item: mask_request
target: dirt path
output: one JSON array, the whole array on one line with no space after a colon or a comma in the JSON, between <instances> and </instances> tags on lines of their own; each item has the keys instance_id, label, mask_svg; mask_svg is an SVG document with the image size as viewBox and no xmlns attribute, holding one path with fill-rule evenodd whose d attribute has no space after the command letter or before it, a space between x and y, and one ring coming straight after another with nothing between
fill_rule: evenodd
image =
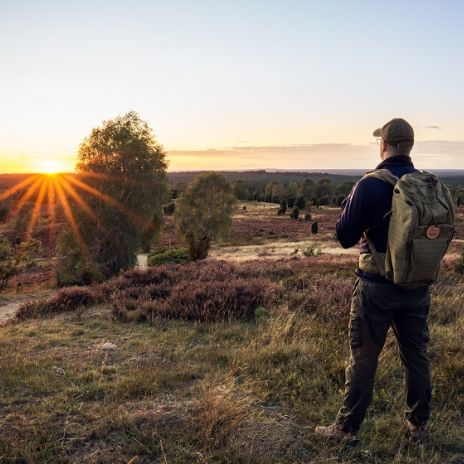
<instances>
[{"instance_id":1,"label":"dirt path","mask_svg":"<svg viewBox=\"0 0 464 464\"><path fill-rule=\"evenodd\" d=\"M358 248L344 249L336 243L331 241L299 241L295 242L283 241L271 241L267 243L258 245L230 246L213 246L209 254L209 259L220 259L234 261L243 261L261 259L277 259L288 258L292 256L302 256L312 249L315 254L344 255L357 255L359 252Z\"/></svg>"},{"instance_id":2,"label":"dirt path","mask_svg":"<svg viewBox=\"0 0 464 464\"><path fill-rule=\"evenodd\" d=\"M14 316L19 308L24 302L41 298L49 297L53 292L52 290L44 290L32 294L14 295L6 295L0 296L0 324L5 322Z\"/></svg>"},{"instance_id":3,"label":"dirt path","mask_svg":"<svg viewBox=\"0 0 464 464\"><path fill-rule=\"evenodd\" d=\"M148 266L147 261L148 253L142 253L137 255L137 263L136 267L140 269L146 269Z\"/></svg>"}]
</instances>

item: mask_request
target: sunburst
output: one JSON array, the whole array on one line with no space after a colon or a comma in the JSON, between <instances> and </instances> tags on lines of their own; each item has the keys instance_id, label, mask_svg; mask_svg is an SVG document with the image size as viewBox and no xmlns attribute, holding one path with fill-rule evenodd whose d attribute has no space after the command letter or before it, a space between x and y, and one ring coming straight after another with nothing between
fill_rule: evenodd
<instances>
[{"instance_id":1,"label":"sunburst","mask_svg":"<svg viewBox=\"0 0 464 464\"><path fill-rule=\"evenodd\" d=\"M128 210L122 203L87 183L77 176L69 174L60 174L49 166L47 173L35 174L28 177L0 194L0 203L17 194L21 195L11 209L7 219L19 213L28 201L34 203L31 216L25 233L24 240L31 238L39 220L43 208L46 207L48 212L48 224L50 243L54 243L56 236L56 214L57 204L61 206L74 238L82 252L86 254L88 249L73 212L70 202L71 198L84 212L97 227L101 227L96 213L84 199L81 192L99 199L116 210L124 214L140 227L146 227L150 225L150 221ZM97 178L102 181L115 181L114 177L101 174L89 174L89 177Z\"/></svg>"}]
</instances>

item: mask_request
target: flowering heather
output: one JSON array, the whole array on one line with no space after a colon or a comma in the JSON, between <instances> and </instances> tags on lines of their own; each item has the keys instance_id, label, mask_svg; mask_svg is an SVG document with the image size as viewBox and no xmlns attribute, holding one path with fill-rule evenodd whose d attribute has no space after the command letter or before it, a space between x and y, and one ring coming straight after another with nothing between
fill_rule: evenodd
<instances>
[{"instance_id":1,"label":"flowering heather","mask_svg":"<svg viewBox=\"0 0 464 464\"><path fill-rule=\"evenodd\" d=\"M71 287L60 290L48 300L29 301L20 306L15 318L19 320L34 317L52 316L61 313L74 311L81 307L88 307L101 302L101 296L98 292L91 288L85 287Z\"/></svg>"},{"instance_id":2,"label":"flowering heather","mask_svg":"<svg viewBox=\"0 0 464 464\"><path fill-rule=\"evenodd\" d=\"M234 265L221 261L206 261L194 263L161 266L126 272L104 283L86 287L73 287L60 290L50 300L24 303L19 309L17 319L44 316L71 311L103 302L111 303L114 317L123 321L146 321L153 323L156 318L178 319L202 321L217 321L234 319L252 320L257 307L263 306L270 310L278 310L284 307L291 311L301 311L318 314L321 318L336 318L343 314L347 314L353 278L345 269L338 269L337 263L321 266L317 256L303 259L272 261L255 261Z\"/></svg>"},{"instance_id":3,"label":"flowering heather","mask_svg":"<svg viewBox=\"0 0 464 464\"><path fill-rule=\"evenodd\" d=\"M140 321L145 320L152 322L158 317L204 321L217 321L235 319L248 320L253 318L255 309L266 302L271 284L264 279L245 279L240 277L234 267L222 262L204 262L185 265L166 266L166 269L151 269L145 277L138 272L127 273L121 278L133 284L125 288L119 285L119 290L113 296L113 313L118 319L128 321L136 320ZM162 272L165 278L165 285L159 284L159 277ZM148 275L152 278L151 282L147 281ZM137 285L140 281L145 283L141 286Z\"/></svg>"}]
</instances>

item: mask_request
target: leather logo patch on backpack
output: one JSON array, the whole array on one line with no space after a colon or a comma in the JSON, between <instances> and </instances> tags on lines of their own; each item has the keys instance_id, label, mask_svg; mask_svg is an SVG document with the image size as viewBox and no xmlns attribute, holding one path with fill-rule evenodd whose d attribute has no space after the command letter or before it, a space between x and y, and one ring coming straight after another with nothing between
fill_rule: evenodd
<instances>
[{"instance_id":1,"label":"leather logo patch on backpack","mask_svg":"<svg viewBox=\"0 0 464 464\"><path fill-rule=\"evenodd\" d=\"M426 235L428 239L433 240L437 238L440 235L441 231L440 227L433 225L432 225L428 227L426 231Z\"/></svg>"}]
</instances>

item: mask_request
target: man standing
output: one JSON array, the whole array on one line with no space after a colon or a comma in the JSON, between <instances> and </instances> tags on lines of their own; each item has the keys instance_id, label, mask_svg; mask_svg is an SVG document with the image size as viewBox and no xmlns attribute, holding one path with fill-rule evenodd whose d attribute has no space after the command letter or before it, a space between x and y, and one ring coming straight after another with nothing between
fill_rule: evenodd
<instances>
[{"instance_id":1,"label":"man standing","mask_svg":"<svg viewBox=\"0 0 464 464\"><path fill-rule=\"evenodd\" d=\"M349 324L351 357L346 372L345 394L343 403L333 424L328 426L318 426L314 432L321 437L334 438L354 443L358 442L358 432L372 398L375 374L379 355L384 345L389 327L392 327L398 343L401 359L404 366L407 408L406 413L406 424L411 437L416 442L422 442L428 435L426 424L430 413L431 379L427 347L429 336L427 321L430 299L428 285L412 289L405 289L386 279L378 267L379 256L384 258L387 251L388 230L392 205L393 185L373 176L366 176L358 182L342 205L343 210L336 225L337 238L344 248L353 247L361 238L361 258L352 299ZM406 120L397 118L390 121L372 134L379 139L381 162L376 169L387 170L398 178L416 171L410 156L414 141L414 130Z\"/></svg>"}]
</instances>

